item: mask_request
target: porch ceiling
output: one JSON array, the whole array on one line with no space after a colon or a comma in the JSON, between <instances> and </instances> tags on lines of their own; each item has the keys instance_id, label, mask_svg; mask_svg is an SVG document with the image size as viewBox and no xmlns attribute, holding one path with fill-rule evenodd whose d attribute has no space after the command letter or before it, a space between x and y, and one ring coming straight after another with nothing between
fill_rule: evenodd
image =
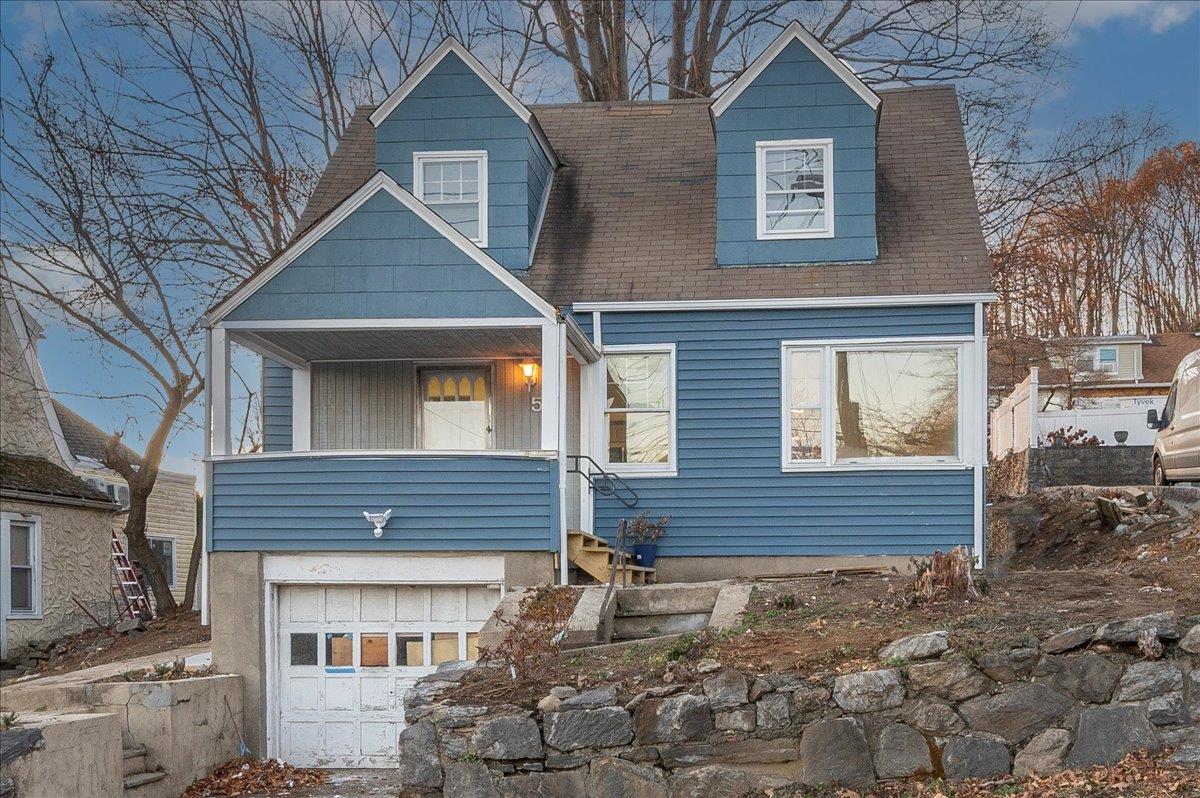
<instances>
[{"instance_id":1,"label":"porch ceiling","mask_svg":"<svg viewBox=\"0 0 1200 798\"><path fill-rule=\"evenodd\" d=\"M309 331L254 331L255 336L291 353L297 358L307 361L332 360L379 359L500 358L518 356L538 356L541 348L541 334L539 328L502 328L498 329L429 329Z\"/></svg>"}]
</instances>

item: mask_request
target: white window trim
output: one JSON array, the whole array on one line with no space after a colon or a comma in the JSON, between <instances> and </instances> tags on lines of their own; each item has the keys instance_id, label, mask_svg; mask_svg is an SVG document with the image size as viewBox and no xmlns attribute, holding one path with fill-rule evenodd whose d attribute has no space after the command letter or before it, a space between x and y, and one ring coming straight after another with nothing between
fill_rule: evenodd
<instances>
[{"instance_id":1,"label":"white window trim","mask_svg":"<svg viewBox=\"0 0 1200 798\"><path fill-rule=\"evenodd\" d=\"M764 240L824 239L834 237L834 197L833 166L834 150L832 137L822 139L756 141L756 215L757 239ZM766 179L765 156L769 150L798 148L823 149L825 208L826 228L818 230L788 231L768 230L766 223Z\"/></svg>"},{"instance_id":2,"label":"white window trim","mask_svg":"<svg viewBox=\"0 0 1200 798\"><path fill-rule=\"evenodd\" d=\"M1093 355L1093 371L1099 374L1108 374L1115 375L1119 373L1119 349L1115 346L1101 346L1096 349ZM1101 352L1105 350L1111 350L1113 353L1112 369L1105 368L1101 356Z\"/></svg>"},{"instance_id":3,"label":"white window trim","mask_svg":"<svg viewBox=\"0 0 1200 798\"><path fill-rule=\"evenodd\" d=\"M425 151L413 153L413 184L415 197L428 207L436 211L437 205L428 203L424 197L423 173L422 164L429 162L475 160L478 164L479 224L479 237L468 239L482 248L488 247L488 154L486 150L473 150L469 151Z\"/></svg>"},{"instance_id":4,"label":"white window trim","mask_svg":"<svg viewBox=\"0 0 1200 798\"><path fill-rule=\"evenodd\" d=\"M178 562L178 541L174 536L166 535L155 535L147 534L146 536L148 541L169 541L171 544L171 568L168 581L168 585L171 589L175 589L176 585L176 573Z\"/></svg>"},{"instance_id":5,"label":"white window trim","mask_svg":"<svg viewBox=\"0 0 1200 798\"><path fill-rule=\"evenodd\" d=\"M3 573L4 593L0 600L4 608L6 619L19 620L41 620L43 615L42 552L42 520L41 516L10 512L0 513L0 569ZM10 606L11 598L10 545L11 523L29 524L31 529L30 538L30 552L32 603L32 610L13 610Z\"/></svg>"},{"instance_id":6,"label":"white window trim","mask_svg":"<svg viewBox=\"0 0 1200 798\"><path fill-rule=\"evenodd\" d=\"M609 463L608 451L607 365L603 358L601 372L604 381L603 386L596 392L600 407L602 463L606 471L622 477L677 477L677 400L676 377L676 347L674 343L666 344L647 344L613 345L603 347L604 354L667 354L669 366L668 402L669 422L668 461L661 464Z\"/></svg>"},{"instance_id":7,"label":"white window trim","mask_svg":"<svg viewBox=\"0 0 1200 798\"><path fill-rule=\"evenodd\" d=\"M802 340L786 340L781 342L780 421L781 471L794 473L844 471L899 470L960 470L971 467L974 456L973 442L974 416L970 412L969 398L971 391L969 360L972 356L972 337L956 338L859 339L806 341ZM957 456L951 457L836 458L835 410L836 405L834 355L837 351L940 349L957 349L958 388ZM804 350L821 352L822 369L821 381L822 403L822 459L809 461L792 460L790 456L790 352Z\"/></svg>"}]
</instances>

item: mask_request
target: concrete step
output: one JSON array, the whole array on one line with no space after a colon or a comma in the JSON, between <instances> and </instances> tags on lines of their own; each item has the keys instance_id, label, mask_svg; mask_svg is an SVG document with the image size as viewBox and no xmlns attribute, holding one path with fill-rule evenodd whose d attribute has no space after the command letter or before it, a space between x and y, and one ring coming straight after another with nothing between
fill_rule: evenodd
<instances>
[{"instance_id":1,"label":"concrete step","mask_svg":"<svg viewBox=\"0 0 1200 798\"><path fill-rule=\"evenodd\" d=\"M126 796L135 795L135 791L142 787L162 780L167 777L167 773L160 771L142 771L144 772L126 775L123 780L123 787Z\"/></svg>"},{"instance_id":2,"label":"concrete step","mask_svg":"<svg viewBox=\"0 0 1200 798\"><path fill-rule=\"evenodd\" d=\"M640 639L702 630L708 626L709 612L647 615L614 618L613 639L618 640Z\"/></svg>"},{"instance_id":3,"label":"concrete step","mask_svg":"<svg viewBox=\"0 0 1200 798\"><path fill-rule=\"evenodd\" d=\"M122 759L123 775L129 775L146 772L146 759L147 749L143 746L139 745L134 747L124 748L122 752Z\"/></svg>"},{"instance_id":4,"label":"concrete step","mask_svg":"<svg viewBox=\"0 0 1200 798\"><path fill-rule=\"evenodd\" d=\"M694 585L656 585L643 588L618 590L616 596L618 617L624 617L675 614L711 613L721 587L721 583Z\"/></svg>"}]
</instances>

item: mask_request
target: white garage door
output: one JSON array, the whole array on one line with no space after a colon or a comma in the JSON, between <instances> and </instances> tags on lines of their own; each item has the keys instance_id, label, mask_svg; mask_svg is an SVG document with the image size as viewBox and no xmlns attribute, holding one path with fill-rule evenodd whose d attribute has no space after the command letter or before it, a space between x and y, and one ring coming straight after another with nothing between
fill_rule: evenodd
<instances>
[{"instance_id":1,"label":"white garage door","mask_svg":"<svg viewBox=\"0 0 1200 798\"><path fill-rule=\"evenodd\" d=\"M279 757L297 766L346 767L394 767L397 763L397 736L404 726L403 695L419 677L431 673L440 662L477 658L476 635L500 599L500 589L493 586L281 586L278 593L279 731Z\"/></svg>"}]
</instances>

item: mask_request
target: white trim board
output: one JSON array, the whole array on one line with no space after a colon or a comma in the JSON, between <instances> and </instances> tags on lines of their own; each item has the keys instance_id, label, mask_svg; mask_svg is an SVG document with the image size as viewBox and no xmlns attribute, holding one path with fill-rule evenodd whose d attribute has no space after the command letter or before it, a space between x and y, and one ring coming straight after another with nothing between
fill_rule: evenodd
<instances>
[{"instance_id":1,"label":"white trim board","mask_svg":"<svg viewBox=\"0 0 1200 798\"><path fill-rule=\"evenodd\" d=\"M513 112L521 121L529 125L542 149L554 168L559 167L560 161L531 111L509 90L502 84L460 43L452 37L448 37L434 50L432 54L418 65L409 75L376 109L369 117L371 124L377 128L431 72L450 53L457 55Z\"/></svg>"},{"instance_id":2,"label":"white trim board","mask_svg":"<svg viewBox=\"0 0 1200 798\"><path fill-rule=\"evenodd\" d=\"M973 304L977 302L992 303L998 297L993 293L951 294L930 294L781 298L722 299L710 300L672 300L576 302L571 305L574 312L632 312L702 310L840 308L925 306Z\"/></svg>"},{"instance_id":3,"label":"white trim board","mask_svg":"<svg viewBox=\"0 0 1200 798\"><path fill-rule=\"evenodd\" d=\"M502 584L504 580L504 557L496 555L424 556L417 554L389 554L373 552L352 554L266 554L263 558L263 580L268 583L290 583L351 584L372 583L395 584Z\"/></svg>"},{"instance_id":4,"label":"white trim board","mask_svg":"<svg viewBox=\"0 0 1200 798\"><path fill-rule=\"evenodd\" d=\"M793 40L798 40L829 68L873 110L877 110L882 99L860 79L855 72L826 48L797 21L793 20L783 31L712 104L713 117L719 117L757 78Z\"/></svg>"},{"instance_id":5,"label":"white trim board","mask_svg":"<svg viewBox=\"0 0 1200 798\"><path fill-rule=\"evenodd\" d=\"M556 309L478 246L463 235L385 173L380 171L254 276L219 303L206 314L205 321L208 325L216 325L243 302L381 190L389 193L402 204L529 304L546 319L556 322L558 315Z\"/></svg>"},{"instance_id":6,"label":"white trim board","mask_svg":"<svg viewBox=\"0 0 1200 798\"><path fill-rule=\"evenodd\" d=\"M214 454L207 457L207 462L233 462L292 459L351 458L407 458L484 457L551 460L558 458L557 450L454 450L409 449L405 450L317 450L260 452L233 454Z\"/></svg>"}]
</instances>

